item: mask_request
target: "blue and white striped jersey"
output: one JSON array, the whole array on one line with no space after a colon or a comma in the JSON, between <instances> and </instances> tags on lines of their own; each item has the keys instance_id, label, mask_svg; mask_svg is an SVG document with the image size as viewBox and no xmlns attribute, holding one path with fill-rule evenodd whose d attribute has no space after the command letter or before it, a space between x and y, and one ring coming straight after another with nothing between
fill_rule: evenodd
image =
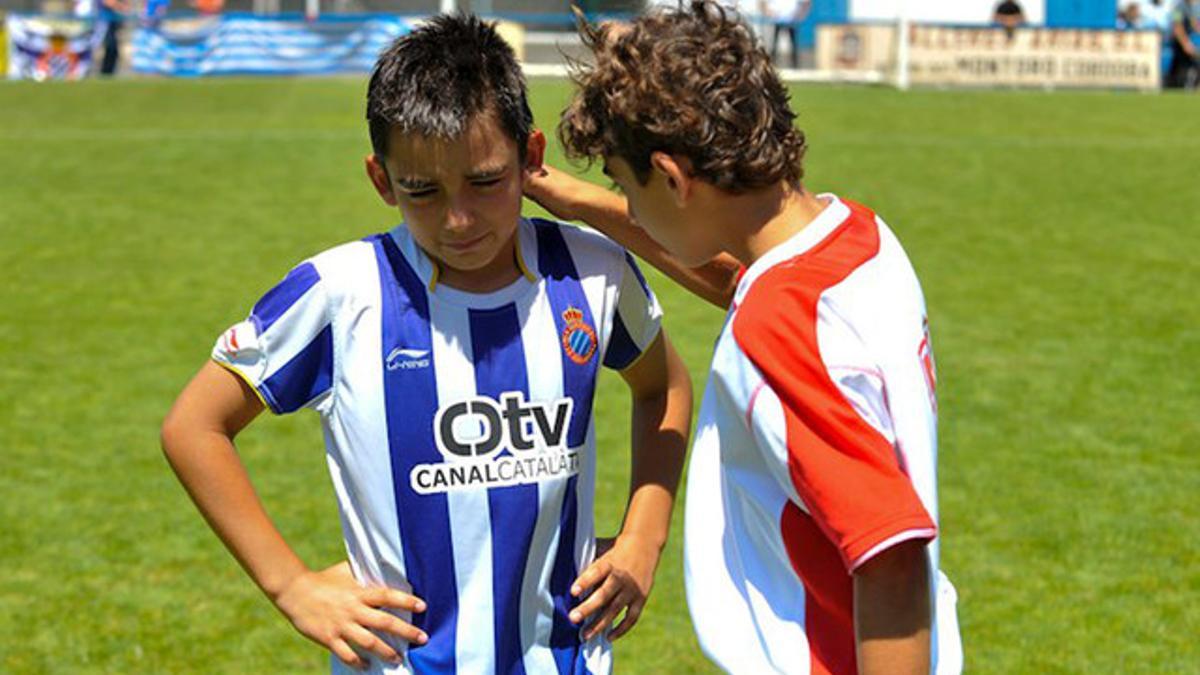
<instances>
[{"instance_id":1,"label":"blue and white striped jersey","mask_svg":"<svg viewBox=\"0 0 1200 675\"><path fill-rule=\"evenodd\" d=\"M567 617L573 603L568 588L594 554L593 507L595 464L592 404L599 364L619 370L632 364L658 334L662 311L630 255L598 234L548 221L523 220L518 229L518 262L525 276L495 293L473 294L436 284L437 269L404 227L328 250L297 266L256 304L249 318L228 330L216 343L213 358L247 380L275 414L310 408L319 412L349 560L359 580L412 592L426 601L428 610L415 616L397 612L430 635L426 646L411 647L389 640L407 659L396 667L372 658L372 673L605 673L611 671L610 645L600 638L584 645Z\"/></svg>"}]
</instances>

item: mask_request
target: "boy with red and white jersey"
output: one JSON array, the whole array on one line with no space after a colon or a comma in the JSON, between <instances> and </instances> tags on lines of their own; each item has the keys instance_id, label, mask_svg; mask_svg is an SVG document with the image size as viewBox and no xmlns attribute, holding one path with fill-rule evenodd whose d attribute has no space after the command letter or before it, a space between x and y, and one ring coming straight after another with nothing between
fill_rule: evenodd
<instances>
[{"instance_id":1,"label":"boy with red and white jersey","mask_svg":"<svg viewBox=\"0 0 1200 675\"><path fill-rule=\"evenodd\" d=\"M575 73L579 90L563 116L560 135L570 155L598 160L627 199L549 169L525 191L559 216L587 221L707 299L730 309L714 353L689 469L685 546L688 602L702 648L721 668L734 673L950 673L962 670L954 588L938 568L937 534L935 373L922 290L906 255L888 226L868 208L830 194L812 194L801 183L805 136L795 129L786 91L747 26L713 2L693 2L688 8L655 11L626 26L583 27L596 64Z\"/></svg>"}]
</instances>

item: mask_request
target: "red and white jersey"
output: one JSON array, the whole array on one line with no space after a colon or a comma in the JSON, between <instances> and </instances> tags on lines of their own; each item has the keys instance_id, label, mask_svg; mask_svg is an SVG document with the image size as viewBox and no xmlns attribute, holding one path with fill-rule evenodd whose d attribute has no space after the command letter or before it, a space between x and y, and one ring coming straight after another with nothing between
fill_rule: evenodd
<instances>
[{"instance_id":1,"label":"red and white jersey","mask_svg":"<svg viewBox=\"0 0 1200 675\"><path fill-rule=\"evenodd\" d=\"M936 421L935 374L922 292L909 260L891 230L867 208L823 194L827 206L813 222L751 265L744 273L715 350L690 462L685 532L686 579L689 607L702 649L720 666L731 673L856 673L851 572L882 550L906 540L929 540L935 613L932 649L935 673L959 673L962 661L953 587L937 567Z\"/></svg>"}]
</instances>

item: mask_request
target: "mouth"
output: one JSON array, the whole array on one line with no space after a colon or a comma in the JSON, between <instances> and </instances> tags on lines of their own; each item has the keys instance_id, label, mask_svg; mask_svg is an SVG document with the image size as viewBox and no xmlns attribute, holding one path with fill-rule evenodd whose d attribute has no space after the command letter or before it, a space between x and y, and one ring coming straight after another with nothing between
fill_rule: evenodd
<instances>
[{"instance_id":1,"label":"mouth","mask_svg":"<svg viewBox=\"0 0 1200 675\"><path fill-rule=\"evenodd\" d=\"M461 253L470 250L480 244L487 238L488 234L486 233L477 237L462 241L451 241L443 242L443 246L453 251Z\"/></svg>"}]
</instances>

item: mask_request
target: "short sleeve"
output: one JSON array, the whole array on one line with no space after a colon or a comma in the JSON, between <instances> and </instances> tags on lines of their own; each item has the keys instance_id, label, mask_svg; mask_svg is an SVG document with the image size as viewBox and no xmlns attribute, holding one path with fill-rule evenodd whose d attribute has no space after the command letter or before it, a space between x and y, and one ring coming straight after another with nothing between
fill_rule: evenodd
<instances>
[{"instance_id":1,"label":"short sleeve","mask_svg":"<svg viewBox=\"0 0 1200 675\"><path fill-rule=\"evenodd\" d=\"M247 319L229 328L217 341L212 352L212 359L240 377L257 392L268 408L277 414L289 413L305 407L318 409L327 398L332 385L333 345L326 290L316 267L309 261L291 270L287 276L256 303Z\"/></svg>"},{"instance_id":2,"label":"short sleeve","mask_svg":"<svg viewBox=\"0 0 1200 675\"><path fill-rule=\"evenodd\" d=\"M603 362L606 367L617 370L622 370L634 363L657 336L661 328L662 309L632 256L625 252L618 286L616 308L613 319L611 332Z\"/></svg>"},{"instance_id":3,"label":"short sleeve","mask_svg":"<svg viewBox=\"0 0 1200 675\"><path fill-rule=\"evenodd\" d=\"M849 339L840 340L838 365L832 367L823 359L817 335L816 309L784 292L772 297L760 297L740 308L733 324L737 345L762 375L763 388L751 403L748 417L757 442L779 447L768 448L780 459L774 463L784 475L776 478L791 484L801 503L828 540L836 547L848 572L854 570L876 554L904 540L935 538L937 529L907 474L892 440L883 379L872 367L864 346Z\"/></svg>"}]
</instances>

